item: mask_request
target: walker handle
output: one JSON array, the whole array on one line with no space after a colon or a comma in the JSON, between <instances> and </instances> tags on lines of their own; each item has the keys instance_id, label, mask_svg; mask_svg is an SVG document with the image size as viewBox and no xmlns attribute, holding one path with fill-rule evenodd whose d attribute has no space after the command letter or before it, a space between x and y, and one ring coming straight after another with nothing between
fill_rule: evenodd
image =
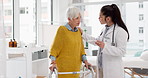
<instances>
[{"instance_id":1,"label":"walker handle","mask_svg":"<svg viewBox=\"0 0 148 78\"><path fill-rule=\"evenodd\" d=\"M58 72L56 68L54 68L54 72L56 76L56 78L58 78Z\"/></svg>"},{"instance_id":2,"label":"walker handle","mask_svg":"<svg viewBox=\"0 0 148 78\"><path fill-rule=\"evenodd\" d=\"M55 77L58 78L58 72L56 68L57 67L54 67L52 72L52 70L50 70L49 78L52 78L52 74L55 73Z\"/></svg>"},{"instance_id":3,"label":"walker handle","mask_svg":"<svg viewBox=\"0 0 148 78\"><path fill-rule=\"evenodd\" d=\"M88 67L88 68L92 74L92 78L95 78L95 74L94 70L90 64ZM86 64L83 68L83 71L85 71ZM86 77L84 75L83 73L83 77Z\"/></svg>"},{"instance_id":4,"label":"walker handle","mask_svg":"<svg viewBox=\"0 0 148 78\"><path fill-rule=\"evenodd\" d=\"M90 70L92 74L92 78L95 78L95 73L93 68L92 67L91 65L89 68L89 70Z\"/></svg>"}]
</instances>

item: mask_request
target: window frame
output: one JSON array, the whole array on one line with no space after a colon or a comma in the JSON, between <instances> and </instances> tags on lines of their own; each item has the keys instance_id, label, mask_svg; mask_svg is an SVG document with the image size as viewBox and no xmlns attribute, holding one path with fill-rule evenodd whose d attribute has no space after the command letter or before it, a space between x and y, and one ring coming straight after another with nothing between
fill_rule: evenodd
<instances>
[{"instance_id":1,"label":"window frame","mask_svg":"<svg viewBox=\"0 0 148 78\"><path fill-rule=\"evenodd\" d=\"M144 32L144 27L139 27L139 34L143 34Z\"/></svg>"}]
</instances>

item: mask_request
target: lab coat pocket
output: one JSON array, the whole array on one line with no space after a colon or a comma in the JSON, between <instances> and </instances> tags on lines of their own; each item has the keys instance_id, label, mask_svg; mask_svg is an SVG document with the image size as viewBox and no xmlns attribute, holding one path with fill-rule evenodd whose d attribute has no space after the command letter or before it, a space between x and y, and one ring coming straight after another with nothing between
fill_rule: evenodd
<instances>
[{"instance_id":1,"label":"lab coat pocket","mask_svg":"<svg viewBox=\"0 0 148 78\"><path fill-rule=\"evenodd\" d=\"M104 37L104 42L108 42L109 44L110 40L111 42L110 37L106 37L108 36Z\"/></svg>"}]
</instances>

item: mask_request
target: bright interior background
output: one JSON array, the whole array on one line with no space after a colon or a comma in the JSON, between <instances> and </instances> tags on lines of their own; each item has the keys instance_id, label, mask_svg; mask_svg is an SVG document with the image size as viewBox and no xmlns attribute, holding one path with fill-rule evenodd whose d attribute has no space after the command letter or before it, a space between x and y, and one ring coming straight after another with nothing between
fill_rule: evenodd
<instances>
[{"instance_id":1,"label":"bright interior background","mask_svg":"<svg viewBox=\"0 0 148 78\"><path fill-rule=\"evenodd\" d=\"M81 27L86 27L91 28L87 30L89 31L92 36L96 37L100 35L101 30L104 26L105 25L100 25L99 20L98 20L100 8L104 5L114 3L118 5L120 9L122 16L123 19L125 23L126 24L130 34L130 39L127 46L127 52L126 56L139 56L140 53L147 49L148 49L148 36L145 35L148 33L148 1L146 0L96 0L3 0L4 5L3 10L4 8L4 24L5 32L8 41L13 38L14 38L20 43L29 44L33 44L42 45L47 42L44 42L44 38L49 37L50 42L52 42L53 34L45 35L44 28L47 31L46 27L50 26L48 27L55 29L55 30L51 32L56 32L56 30L54 26L64 25L67 20L65 16L65 14L67 7L72 6L76 6L80 7L83 12L84 15L83 20L81 24ZM89 45L89 51L95 50L98 48L94 46L92 46L94 45Z\"/></svg>"}]
</instances>

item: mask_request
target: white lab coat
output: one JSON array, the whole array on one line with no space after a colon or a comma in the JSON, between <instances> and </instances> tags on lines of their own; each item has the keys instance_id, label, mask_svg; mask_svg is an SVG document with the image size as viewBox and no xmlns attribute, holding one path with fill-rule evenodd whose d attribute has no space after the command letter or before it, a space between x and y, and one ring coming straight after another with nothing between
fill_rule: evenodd
<instances>
[{"instance_id":1,"label":"white lab coat","mask_svg":"<svg viewBox=\"0 0 148 78\"><path fill-rule=\"evenodd\" d=\"M112 35L114 26L111 27L107 32L104 37L103 41L105 44L105 45L102 51L103 52L103 56L102 54L103 57L102 59L103 61L102 60L103 68L103 78L124 78L124 70L122 62L122 57L126 52L126 47L128 35L126 31L122 28L117 25L116 24L114 34L114 38L115 46L111 46L112 39ZM86 34L84 34L82 35L83 39L89 42L90 43L95 45L95 42L92 40L99 40L101 41L103 37L104 33L101 34L103 35L101 35L97 38L92 37ZM105 31L105 30L106 29L102 30ZM99 76L96 77L99 78ZM98 54L97 57L98 58ZM98 59L97 60L98 63ZM99 53L99 50L98 51Z\"/></svg>"}]
</instances>

